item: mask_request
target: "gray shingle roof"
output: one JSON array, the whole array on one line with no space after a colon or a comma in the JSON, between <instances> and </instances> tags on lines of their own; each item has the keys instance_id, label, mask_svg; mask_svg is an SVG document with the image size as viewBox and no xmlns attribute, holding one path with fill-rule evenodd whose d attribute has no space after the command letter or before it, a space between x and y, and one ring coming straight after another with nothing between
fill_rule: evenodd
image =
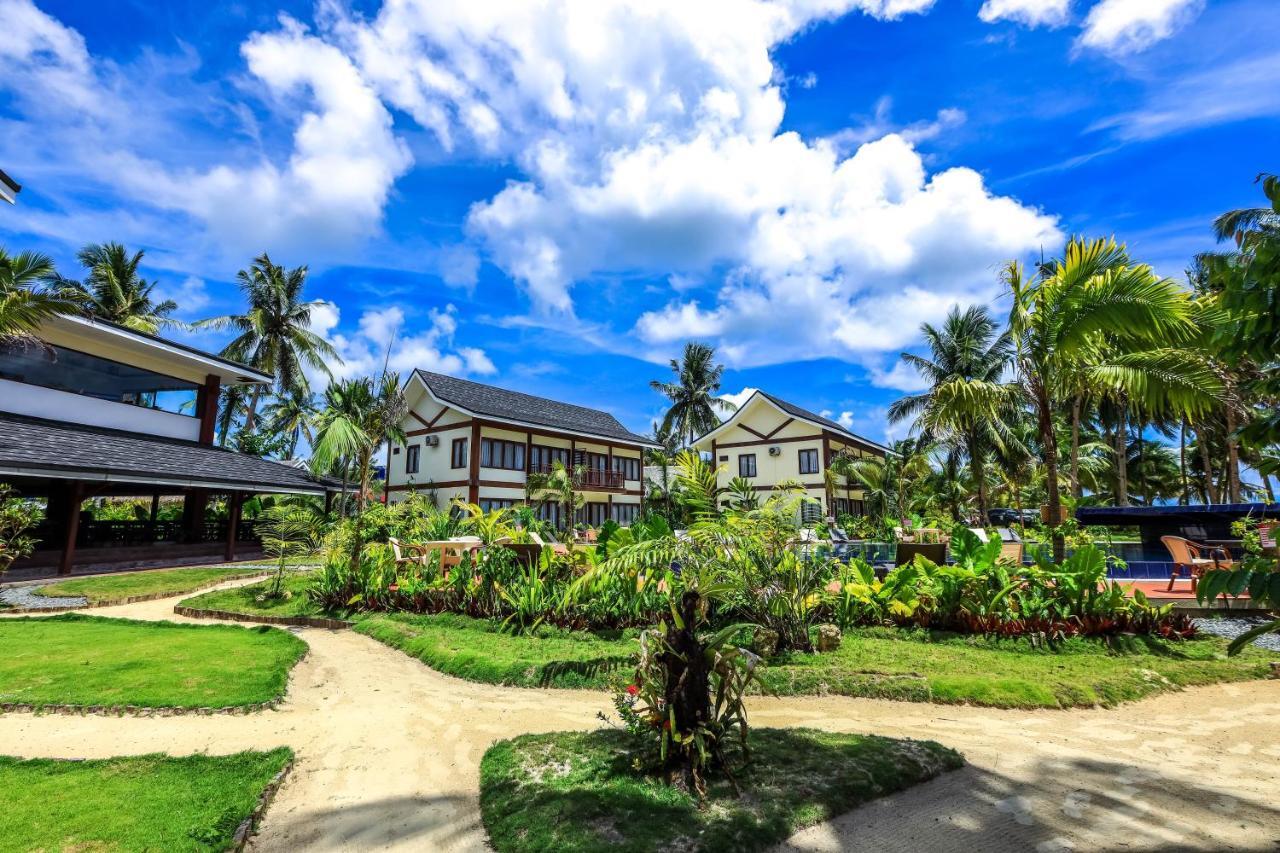
<instances>
[{"instance_id":1,"label":"gray shingle roof","mask_svg":"<svg viewBox=\"0 0 1280 853\"><path fill-rule=\"evenodd\" d=\"M888 452L889 448L854 433L835 421L805 409L761 390L759 393L767 399L792 416L817 423L839 434L851 437L865 444Z\"/></svg>"},{"instance_id":2,"label":"gray shingle roof","mask_svg":"<svg viewBox=\"0 0 1280 853\"><path fill-rule=\"evenodd\" d=\"M527 424L650 446L656 446L652 440L629 431L612 415L602 411L561 402L418 369L417 374L437 398L479 416L519 422Z\"/></svg>"},{"instance_id":3,"label":"gray shingle roof","mask_svg":"<svg viewBox=\"0 0 1280 853\"><path fill-rule=\"evenodd\" d=\"M52 471L64 473L71 479L75 473L137 478L148 477L167 483L212 483L248 490L268 491L283 490L322 494L325 485L310 473L288 465L193 442L35 418L0 412L0 468L14 470Z\"/></svg>"}]
</instances>

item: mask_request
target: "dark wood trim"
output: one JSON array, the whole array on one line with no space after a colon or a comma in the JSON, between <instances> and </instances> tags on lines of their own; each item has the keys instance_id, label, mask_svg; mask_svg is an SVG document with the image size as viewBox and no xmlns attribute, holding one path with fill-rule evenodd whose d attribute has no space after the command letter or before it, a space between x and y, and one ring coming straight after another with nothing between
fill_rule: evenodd
<instances>
[{"instance_id":1,"label":"dark wood trim","mask_svg":"<svg viewBox=\"0 0 1280 853\"><path fill-rule=\"evenodd\" d=\"M731 442L722 443L718 444L718 448L722 449L744 447L755 447L773 444L801 442L804 441L820 441L821 436L816 434L811 436L789 437L776 438L757 441Z\"/></svg>"},{"instance_id":2,"label":"dark wood trim","mask_svg":"<svg viewBox=\"0 0 1280 853\"><path fill-rule=\"evenodd\" d=\"M429 434L449 431L450 430L466 428L472 426L475 422L470 420L447 425L423 427L423 429L408 431L406 433L406 437L414 437Z\"/></svg>"},{"instance_id":3,"label":"dark wood trim","mask_svg":"<svg viewBox=\"0 0 1280 853\"><path fill-rule=\"evenodd\" d=\"M829 430L824 430L823 435L829 442L833 440L844 446L869 452L875 456L884 457L884 451L867 443L848 436L837 434Z\"/></svg>"},{"instance_id":4,"label":"dark wood trim","mask_svg":"<svg viewBox=\"0 0 1280 853\"><path fill-rule=\"evenodd\" d=\"M474 504L478 501L480 458L481 428L482 423L474 418L471 423L469 474L468 502Z\"/></svg>"},{"instance_id":5,"label":"dark wood trim","mask_svg":"<svg viewBox=\"0 0 1280 853\"><path fill-rule=\"evenodd\" d=\"M831 437L829 433L824 430L822 438L823 442L820 463L820 471L825 474L829 467L832 456L831 449ZM834 515L833 510L832 490L825 480L827 479L824 475L824 496L827 512Z\"/></svg>"},{"instance_id":6,"label":"dark wood trim","mask_svg":"<svg viewBox=\"0 0 1280 853\"><path fill-rule=\"evenodd\" d=\"M572 446L579 442L601 446L607 449L629 451L636 454L643 459L644 447L640 446L616 443L605 438L595 438L583 436L577 436L566 433L521 426L479 418L476 419L484 426L516 433L524 433L530 436L538 436L546 438L552 438L569 441Z\"/></svg>"},{"instance_id":7,"label":"dark wood trim","mask_svg":"<svg viewBox=\"0 0 1280 853\"><path fill-rule=\"evenodd\" d=\"M58 570L58 575L70 575L73 565L80 518L81 504L83 500L84 490L84 482L76 480L69 484L69 497L64 544Z\"/></svg>"},{"instance_id":8,"label":"dark wood trim","mask_svg":"<svg viewBox=\"0 0 1280 853\"><path fill-rule=\"evenodd\" d=\"M414 490L421 491L429 491L433 489L441 489L468 486L471 481L464 479L458 480L439 482L413 483L408 483L388 486L387 489L394 492Z\"/></svg>"},{"instance_id":9,"label":"dark wood trim","mask_svg":"<svg viewBox=\"0 0 1280 853\"><path fill-rule=\"evenodd\" d=\"M220 377L213 374L207 374L204 385L197 390L196 411L200 421L198 437L199 444L210 445L214 444L214 439L220 393Z\"/></svg>"},{"instance_id":10,"label":"dark wood trim","mask_svg":"<svg viewBox=\"0 0 1280 853\"><path fill-rule=\"evenodd\" d=\"M806 490L814 490L825 489L825 483L802 483L801 486ZM752 487L756 491L771 491L776 488L776 484L774 485L757 485Z\"/></svg>"},{"instance_id":11,"label":"dark wood trim","mask_svg":"<svg viewBox=\"0 0 1280 853\"><path fill-rule=\"evenodd\" d=\"M428 428L434 427L446 412L450 411L449 406L442 406L438 413L428 421L422 417L415 411L410 410L409 414L416 420Z\"/></svg>"},{"instance_id":12,"label":"dark wood trim","mask_svg":"<svg viewBox=\"0 0 1280 853\"><path fill-rule=\"evenodd\" d=\"M419 415L416 411L410 410L408 414L414 419L425 426L430 426L430 423Z\"/></svg>"},{"instance_id":13,"label":"dark wood trim","mask_svg":"<svg viewBox=\"0 0 1280 853\"><path fill-rule=\"evenodd\" d=\"M227 537L224 552L224 560L230 562L235 560L238 529L242 508L242 493L234 491L227 495L228 514Z\"/></svg>"},{"instance_id":14,"label":"dark wood trim","mask_svg":"<svg viewBox=\"0 0 1280 853\"><path fill-rule=\"evenodd\" d=\"M795 417L790 417L785 421L768 433L764 438L771 438L795 421Z\"/></svg>"},{"instance_id":15,"label":"dark wood trim","mask_svg":"<svg viewBox=\"0 0 1280 853\"><path fill-rule=\"evenodd\" d=\"M768 437L764 434L744 424L740 423L735 425L740 429L756 436L760 439L763 440Z\"/></svg>"}]
</instances>

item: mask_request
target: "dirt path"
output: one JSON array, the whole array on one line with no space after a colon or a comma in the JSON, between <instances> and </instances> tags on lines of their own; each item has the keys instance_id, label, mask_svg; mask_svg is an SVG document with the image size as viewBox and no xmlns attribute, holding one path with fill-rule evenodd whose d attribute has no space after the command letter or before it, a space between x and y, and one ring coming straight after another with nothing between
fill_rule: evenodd
<instances>
[{"instance_id":1,"label":"dirt path","mask_svg":"<svg viewBox=\"0 0 1280 853\"><path fill-rule=\"evenodd\" d=\"M753 724L764 726L805 725L826 729L935 739L961 750L970 767L794 836L785 850L1036 850L1274 850L1280 847L1280 681L1187 690L1109 711L1021 712L838 698L762 699L752 703ZM223 753L288 744L297 752L299 762L271 809L254 847L259 850L471 850L485 847L476 803L479 759L492 741L524 732L592 728L609 703L602 693L498 688L453 679L356 633L302 629L311 653L294 671L286 700L278 710L251 716L118 718L15 714L0 716L0 754L59 757L98 757L155 751ZM96 610L95 615L170 620L178 597Z\"/></svg>"}]
</instances>

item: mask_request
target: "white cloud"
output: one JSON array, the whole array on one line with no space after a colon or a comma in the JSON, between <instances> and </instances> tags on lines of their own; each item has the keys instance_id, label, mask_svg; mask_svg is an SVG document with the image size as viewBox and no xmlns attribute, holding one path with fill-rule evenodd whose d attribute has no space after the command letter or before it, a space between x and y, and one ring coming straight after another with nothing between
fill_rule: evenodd
<instances>
[{"instance_id":1,"label":"white cloud","mask_svg":"<svg viewBox=\"0 0 1280 853\"><path fill-rule=\"evenodd\" d=\"M178 305L176 315L190 319L197 319L207 316L207 310L213 301L203 280L194 276L189 276L176 288L162 282L157 285L152 301L159 302L170 298Z\"/></svg>"},{"instance_id":2,"label":"white cloud","mask_svg":"<svg viewBox=\"0 0 1280 853\"><path fill-rule=\"evenodd\" d=\"M424 327L407 331L405 311L398 306L366 310L360 315L355 333L340 332L341 310L333 302L321 302L312 310L311 329L334 346L342 359L340 365L330 365L336 379L380 374L384 364L394 372L404 373L418 368L457 376L494 374L498 370L482 348L456 345L455 341L458 325L456 308L452 305L429 310ZM308 368L308 375L314 389L322 389L328 379Z\"/></svg>"},{"instance_id":3,"label":"white cloud","mask_svg":"<svg viewBox=\"0 0 1280 853\"><path fill-rule=\"evenodd\" d=\"M1111 129L1118 138L1124 141L1146 140L1196 128L1253 118L1280 115L1280 86L1258 86L1258 81L1280 79L1280 51L1266 55L1242 57L1182 76L1162 77L1157 87L1137 109L1104 119L1089 129Z\"/></svg>"},{"instance_id":4,"label":"white cloud","mask_svg":"<svg viewBox=\"0 0 1280 853\"><path fill-rule=\"evenodd\" d=\"M892 118L892 98L886 95L878 98L873 115L858 125L845 128L827 137L822 140L833 145L842 156L853 152L858 146L895 133L913 145L939 137L945 132L961 126L967 121L967 114L959 108L941 108L932 120L921 120L903 125L894 122Z\"/></svg>"},{"instance_id":5,"label":"white cloud","mask_svg":"<svg viewBox=\"0 0 1280 853\"><path fill-rule=\"evenodd\" d=\"M1089 10L1084 23L1084 28L1077 42L1080 47L1099 50L1112 55L1122 55L1142 51L1159 41L1166 39L1201 12L1205 0L1101 0Z\"/></svg>"},{"instance_id":6,"label":"white cloud","mask_svg":"<svg viewBox=\"0 0 1280 853\"><path fill-rule=\"evenodd\" d=\"M748 399L759 390L753 387L744 387L740 392L729 394L721 394L720 398L733 404L735 410L745 404ZM725 413L721 416L727 417L729 413Z\"/></svg>"},{"instance_id":7,"label":"white cloud","mask_svg":"<svg viewBox=\"0 0 1280 853\"><path fill-rule=\"evenodd\" d=\"M872 384L877 387L897 390L912 393L922 391L929 387L929 382L916 370L907 364L899 360L895 360L889 369L885 370L876 365L871 365L868 370Z\"/></svg>"},{"instance_id":8,"label":"white cloud","mask_svg":"<svg viewBox=\"0 0 1280 853\"><path fill-rule=\"evenodd\" d=\"M992 23L1001 20L1013 21L1030 27L1043 26L1056 27L1064 24L1068 21L1071 0L986 0L979 11L979 18L985 22Z\"/></svg>"}]
</instances>

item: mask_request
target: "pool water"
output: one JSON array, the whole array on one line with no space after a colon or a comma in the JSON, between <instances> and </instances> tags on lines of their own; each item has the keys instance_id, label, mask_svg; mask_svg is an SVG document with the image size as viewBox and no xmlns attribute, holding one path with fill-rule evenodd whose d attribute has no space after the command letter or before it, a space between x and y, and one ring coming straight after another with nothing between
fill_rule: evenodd
<instances>
[{"instance_id":1,"label":"pool water","mask_svg":"<svg viewBox=\"0 0 1280 853\"><path fill-rule=\"evenodd\" d=\"M1168 579L1173 566L1166 550L1153 551L1136 542L1101 545L1105 552L1122 560L1124 565L1113 565L1109 568L1108 576L1115 579ZM870 563L893 563L897 547L894 543L859 541L838 546L834 551L836 557L843 559L860 558ZM1032 545L1028 544L1026 562L1032 563L1032 549L1043 549L1047 557L1049 545Z\"/></svg>"}]
</instances>

